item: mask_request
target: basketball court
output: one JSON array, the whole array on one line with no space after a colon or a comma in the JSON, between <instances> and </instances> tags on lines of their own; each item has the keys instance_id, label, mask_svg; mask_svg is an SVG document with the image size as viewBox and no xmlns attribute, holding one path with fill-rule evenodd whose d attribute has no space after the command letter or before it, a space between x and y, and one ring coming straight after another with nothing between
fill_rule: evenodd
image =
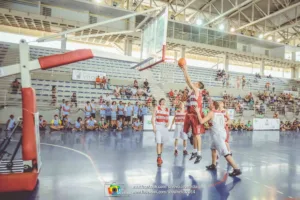
<instances>
[{"instance_id":1,"label":"basketball court","mask_svg":"<svg viewBox=\"0 0 300 200\"><path fill-rule=\"evenodd\" d=\"M23 130L4 131L5 126L0 134L0 199L7 200L58 200L62 199L83 200L127 199L138 200L270 200L300 199L299 181L300 177L300 132L282 132L278 130L250 131L232 131L230 143L234 159L242 171L242 175L237 177L231 177L227 174L232 170L223 157L219 158L217 171L207 171L205 167L211 164L211 154L210 145L212 141L208 130L202 137L202 159L199 164L195 164L182 154L183 148L179 140L179 156L174 156L174 141L170 134L170 140L164 146L163 156L164 160L162 167L156 166L155 137L153 131L134 131L129 127L120 132L111 130L105 131L84 131L80 132L39 130L39 111L37 106L35 91L32 87L31 80L32 71L41 70L47 70L69 65L102 56L97 50L89 49L79 49L67 52L63 48L61 54L40 57L34 60L29 57L31 44L68 40L78 40L88 38L113 37L117 35L140 34L140 56L131 67L139 72L144 80L152 76L151 69L163 70L170 63L177 63L176 59L167 59L167 35L169 14L167 7L158 7L99 22L53 34L46 35L33 41L21 40L17 50L11 53L13 58L8 65L0 68L0 78L21 73L22 97L22 117L18 116L17 122L23 123ZM130 30L82 35L75 33L122 20L128 20L138 15L143 16L141 21ZM160 92L152 95L157 99L164 97ZM154 92L159 87L152 81ZM167 70L165 77L171 76L172 72ZM192 152L192 146L188 144L188 153ZM219 53L216 49L215 56Z\"/></svg>"},{"instance_id":2,"label":"basketball court","mask_svg":"<svg viewBox=\"0 0 300 200\"><path fill-rule=\"evenodd\" d=\"M292 187L298 183L299 175L298 170L300 150L298 144L300 137L299 133L283 133L271 131L239 132L233 132L231 142L234 159L238 160L243 172L242 176L233 178L228 176L228 170L231 171L222 157L216 172L205 171L205 166L210 165L210 140L209 133L203 136L203 159L200 164L195 165L189 158L182 155L182 146L179 147L179 154L176 158L173 154L173 146L171 140L164 150L164 165L160 168L156 168L156 156L153 152L155 147L153 132L134 132L130 129L123 132L84 132L85 141L78 140L80 133L70 133L53 132L50 136L48 132L41 134L41 156L43 160L43 164L36 190L32 192L17 192L1 194L1 199L18 199L22 200L53 199L111 199L115 198L128 199L142 199L149 200L160 199L164 200L175 199L200 199L204 200L233 199L295 199L300 195L297 187ZM112 197L105 197L107 185L114 183L126 191L130 196ZM18 141L21 133L15 133L14 142ZM189 153L192 148L188 148Z\"/></svg>"}]
</instances>

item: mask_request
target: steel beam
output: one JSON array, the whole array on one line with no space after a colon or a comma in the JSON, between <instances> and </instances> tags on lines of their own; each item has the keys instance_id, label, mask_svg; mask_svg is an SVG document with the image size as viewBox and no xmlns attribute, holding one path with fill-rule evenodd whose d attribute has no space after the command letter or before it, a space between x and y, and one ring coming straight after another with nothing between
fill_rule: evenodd
<instances>
[{"instance_id":1,"label":"steel beam","mask_svg":"<svg viewBox=\"0 0 300 200\"><path fill-rule=\"evenodd\" d=\"M225 12L220 15L219 15L213 19L203 25L206 26L222 18L235 11L252 2L254 0L247 0L240 4L235 7L232 8Z\"/></svg>"},{"instance_id":2,"label":"steel beam","mask_svg":"<svg viewBox=\"0 0 300 200\"><path fill-rule=\"evenodd\" d=\"M88 25L82 27L69 30L58 33L53 35L40 38L35 41L38 42L44 42L48 40L49 39L59 37L62 35L69 34L74 32L81 31L87 29L88 29L102 25L113 22L122 20L133 17L135 16L144 14L152 12L159 10L160 10L164 7L158 7L154 8L140 12L134 13L119 17L96 23Z\"/></svg>"},{"instance_id":3,"label":"steel beam","mask_svg":"<svg viewBox=\"0 0 300 200\"><path fill-rule=\"evenodd\" d=\"M300 5L300 2L294 4L284 8L278 11L264 17L257 20L244 25L236 29L236 30L240 30L252 25L253 25L260 22L275 16L282 13L287 11Z\"/></svg>"},{"instance_id":4,"label":"steel beam","mask_svg":"<svg viewBox=\"0 0 300 200\"><path fill-rule=\"evenodd\" d=\"M188 3L176 13L174 15L175 17L185 10L187 8L197 0L192 0Z\"/></svg>"}]
</instances>

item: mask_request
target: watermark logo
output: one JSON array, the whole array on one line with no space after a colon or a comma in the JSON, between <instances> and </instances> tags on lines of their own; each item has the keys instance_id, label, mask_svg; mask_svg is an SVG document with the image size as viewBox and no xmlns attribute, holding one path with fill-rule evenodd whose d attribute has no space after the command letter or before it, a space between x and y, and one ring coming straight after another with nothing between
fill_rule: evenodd
<instances>
[{"instance_id":1,"label":"watermark logo","mask_svg":"<svg viewBox=\"0 0 300 200\"><path fill-rule=\"evenodd\" d=\"M105 196L110 197L114 197L127 196L128 194L128 193L125 188L124 184L117 184L114 182L112 183L105 183L105 189L104 187L105 192Z\"/></svg>"}]
</instances>

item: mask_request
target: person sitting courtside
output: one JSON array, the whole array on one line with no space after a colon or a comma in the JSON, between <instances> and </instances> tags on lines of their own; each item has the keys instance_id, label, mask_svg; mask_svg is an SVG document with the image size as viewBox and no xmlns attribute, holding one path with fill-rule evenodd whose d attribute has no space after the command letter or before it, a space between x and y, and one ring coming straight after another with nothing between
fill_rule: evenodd
<instances>
[{"instance_id":1,"label":"person sitting courtside","mask_svg":"<svg viewBox=\"0 0 300 200\"><path fill-rule=\"evenodd\" d=\"M97 76L96 80L95 81L95 89L97 85L99 85L101 89L101 87L102 81L100 77L101 76Z\"/></svg>"},{"instance_id":2,"label":"person sitting courtside","mask_svg":"<svg viewBox=\"0 0 300 200\"><path fill-rule=\"evenodd\" d=\"M135 118L133 123L132 126L133 130L137 131L141 131L142 129L142 125L140 121L136 118Z\"/></svg>"},{"instance_id":3,"label":"person sitting courtside","mask_svg":"<svg viewBox=\"0 0 300 200\"><path fill-rule=\"evenodd\" d=\"M7 122L6 125L6 129L4 130L9 131L13 130L16 125L14 117L14 115L10 115L10 117Z\"/></svg>"},{"instance_id":4,"label":"person sitting courtside","mask_svg":"<svg viewBox=\"0 0 300 200\"><path fill-rule=\"evenodd\" d=\"M55 114L54 117L54 119L52 119L50 125L51 123L50 128L52 131L58 131L63 129L64 127L63 128L62 123L60 119L59 119L57 114Z\"/></svg>"},{"instance_id":5,"label":"person sitting courtside","mask_svg":"<svg viewBox=\"0 0 300 200\"><path fill-rule=\"evenodd\" d=\"M96 130L98 127L97 125L97 121L92 117L94 116L90 116L89 119L86 120L86 129L92 131L92 130Z\"/></svg>"},{"instance_id":6,"label":"person sitting courtside","mask_svg":"<svg viewBox=\"0 0 300 200\"><path fill-rule=\"evenodd\" d=\"M46 129L47 124L46 120L44 120L42 115L40 115L39 118L39 128L42 132L43 131Z\"/></svg>"}]
</instances>

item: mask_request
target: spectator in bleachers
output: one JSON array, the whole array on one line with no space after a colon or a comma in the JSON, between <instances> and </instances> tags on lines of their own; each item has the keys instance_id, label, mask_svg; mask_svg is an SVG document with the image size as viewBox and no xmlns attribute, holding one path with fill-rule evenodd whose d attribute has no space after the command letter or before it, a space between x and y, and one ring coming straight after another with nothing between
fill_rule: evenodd
<instances>
[{"instance_id":1,"label":"spectator in bleachers","mask_svg":"<svg viewBox=\"0 0 300 200\"><path fill-rule=\"evenodd\" d=\"M132 97L136 98L137 96L137 90L134 86L133 88L131 88L132 93Z\"/></svg>"},{"instance_id":2,"label":"spectator in bleachers","mask_svg":"<svg viewBox=\"0 0 300 200\"><path fill-rule=\"evenodd\" d=\"M134 87L138 89L138 84L137 80L134 80Z\"/></svg>"},{"instance_id":3,"label":"spectator in bleachers","mask_svg":"<svg viewBox=\"0 0 300 200\"><path fill-rule=\"evenodd\" d=\"M118 131L122 131L123 129L123 121L120 117L117 122L117 125L116 130Z\"/></svg>"},{"instance_id":4,"label":"spectator in bleachers","mask_svg":"<svg viewBox=\"0 0 300 200\"><path fill-rule=\"evenodd\" d=\"M149 113L149 109L145 103L144 106L143 104L141 109L142 113L142 121L141 119L142 123L144 120L143 120L145 115L148 115Z\"/></svg>"},{"instance_id":5,"label":"spectator in bleachers","mask_svg":"<svg viewBox=\"0 0 300 200\"><path fill-rule=\"evenodd\" d=\"M116 126L117 120L116 122L117 118L117 114L118 108L116 104L116 101L113 101L111 107L111 124L112 128L114 126Z\"/></svg>"},{"instance_id":6,"label":"spectator in bleachers","mask_svg":"<svg viewBox=\"0 0 300 200\"><path fill-rule=\"evenodd\" d=\"M77 107L77 99L76 92L74 92L71 97L71 101L72 105L75 104L76 109Z\"/></svg>"},{"instance_id":7,"label":"spectator in bleachers","mask_svg":"<svg viewBox=\"0 0 300 200\"><path fill-rule=\"evenodd\" d=\"M134 118L138 118L139 110L139 104L137 101L133 107L133 114Z\"/></svg>"},{"instance_id":8,"label":"spectator in bleachers","mask_svg":"<svg viewBox=\"0 0 300 200\"><path fill-rule=\"evenodd\" d=\"M65 127L62 126L62 121L57 117L59 116L55 114L54 117L54 119L52 119L50 125L51 123L50 128L51 131L56 131L61 130Z\"/></svg>"},{"instance_id":9,"label":"spectator in bleachers","mask_svg":"<svg viewBox=\"0 0 300 200\"><path fill-rule=\"evenodd\" d=\"M100 95L99 100L99 105L100 105L104 104L102 103L106 101L105 100L102 96L103 95Z\"/></svg>"},{"instance_id":10,"label":"spectator in bleachers","mask_svg":"<svg viewBox=\"0 0 300 200\"><path fill-rule=\"evenodd\" d=\"M109 124L105 121L104 117L101 117L99 122L98 123L99 130L100 129L105 131L108 130Z\"/></svg>"},{"instance_id":11,"label":"spectator in bleachers","mask_svg":"<svg viewBox=\"0 0 300 200\"><path fill-rule=\"evenodd\" d=\"M132 125L133 130L137 131L141 131L142 129L142 125L140 121L138 120L140 119L134 118L133 121L134 121Z\"/></svg>"},{"instance_id":12,"label":"spectator in bleachers","mask_svg":"<svg viewBox=\"0 0 300 200\"><path fill-rule=\"evenodd\" d=\"M105 111L106 117L106 121L109 125L111 122L111 118L112 120L111 115L112 111L111 107L110 102L106 102Z\"/></svg>"},{"instance_id":13,"label":"spectator in bleachers","mask_svg":"<svg viewBox=\"0 0 300 200\"><path fill-rule=\"evenodd\" d=\"M100 106L99 115L100 113L100 118L103 118L101 117L105 118L106 116L106 104L104 101Z\"/></svg>"},{"instance_id":14,"label":"spectator in bleachers","mask_svg":"<svg viewBox=\"0 0 300 200\"><path fill-rule=\"evenodd\" d=\"M272 82L272 88L273 94L275 91L275 84L276 83Z\"/></svg>"},{"instance_id":15,"label":"spectator in bleachers","mask_svg":"<svg viewBox=\"0 0 300 200\"><path fill-rule=\"evenodd\" d=\"M121 99L124 99L126 94L125 91L124 86L122 86L120 90Z\"/></svg>"},{"instance_id":16,"label":"spectator in bleachers","mask_svg":"<svg viewBox=\"0 0 300 200\"><path fill-rule=\"evenodd\" d=\"M125 91L125 96L126 94L127 99L130 99L132 95L132 91L129 86L128 86Z\"/></svg>"},{"instance_id":17,"label":"spectator in bleachers","mask_svg":"<svg viewBox=\"0 0 300 200\"><path fill-rule=\"evenodd\" d=\"M147 78L144 82L144 88L147 88L149 85L149 81L148 83Z\"/></svg>"},{"instance_id":18,"label":"spectator in bleachers","mask_svg":"<svg viewBox=\"0 0 300 200\"><path fill-rule=\"evenodd\" d=\"M272 78L271 74L270 74L266 77L268 78Z\"/></svg>"},{"instance_id":19,"label":"spectator in bleachers","mask_svg":"<svg viewBox=\"0 0 300 200\"><path fill-rule=\"evenodd\" d=\"M111 82L111 80L109 79L107 79L106 84L108 90L110 90Z\"/></svg>"},{"instance_id":20,"label":"spectator in bleachers","mask_svg":"<svg viewBox=\"0 0 300 200\"><path fill-rule=\"evenodd\" d=\"M169 93L168 94L169 98L172 99L174 98L174 93L172 89L171 89Z\"/></svg>"},{"instance_id":21,"label":"spectator in bleachers","mask_svg":"<svg viewBox=\"0 0 300 200\"><path fill-rule=\"evenodd\" d=\"M12 82L12 90L15 95L21 87L20 88L21 85L17 78Z\"/></svg>"},{"instance_id":22,"label":"spectator in bleachers","mask_svg":"<svg viewBox=\"0 0 300 200\"><path fill-rule=\"evenodd\" d=\"M101 87L102 81L100 77L101 76L97 76L95 82L95 89L97 85L99 85L101 89Z\"/></svg>"},{"instance_id":23,"label":"spectator in bleachers","mask_svg":"<svg viewBox=\"0 0 300 200\"><path fill-rule=\"evenodd\" d=\"M70 101L66 101L62 108L63 113L63 117L65 115L69 115L70 113L71 108L69 102Z\"/></svg>"},{"instance_id":24,"label":"spectator in bleachers","mask_svg":"<svg viewBox=\"0 0 300 200\"><path fill-rule=\"evenodd\" d=\"M112 98L110 97L109 93L106 94L106 96L103 99L106 104L106 102L111 102L112 101ZM102 96L101 97L102 97ZM100 103L100 102L99 102ZM101 104L100 105L101 105Z\"/></svg>"},{"instance_id":25,"label":"spectator in bleachers","mask_svg":"<svg viewBox=\"0 0 300 200\"><path fill-rule=\"evenodd\" d=\"M120 89L117 85L116 88L114 90L114 94L116 98L119 98L120 94Z\"/></svg>"},{"instance_id":26,"label":"spectator in bleachers","mask_svg":"<svg viewBox=\"0 0 300 200\"><path fill-rule=\"evenodd\" d=\"M73 131L80 131L84 130L84 123L82 122L82 118L80 117L78 117L77 120L74 125Z\"/></svg>"},{"instance_id":27,"label":"spectator in bleachers","mask_svg":"<svg viewBox=\"0 0 300 200\"><path fill-rule=\"evenodd\" d=\"M39 129L42 131L46 130L47 122L48 121L44 120L42 115L39 115Z\"/></svg>"},{"instance_id":28,"label":"spectator in bleachers","mask_svg":"<svg viewBox=\"0 0 300 200\"><path fill-rule=\"evenodd\" d=\"M96 130L98 128L97 121L92 117L94 116L90 116L86 121L86 129L92 131L92 130Z\"/></svg>"},{"instance_id":29,"label":"spectator in bleachers","mask_svg":"<svg viewBox=\"0 0 300 200\"><path fill-rule=\"evenodd\" d=\"M52 93L52 101L50 105L51 105L55 106L56 104L57 99L56 94L56 86L52 86L52 91L51 89Z\"/></svg>"},{"instance_id":30,"label":"spectator in bleachers","mask_svg":"<svg viewBox=\"0 0 300 200\"><path fill-rule=\"evenodd\" d=\"M274 112L273 118L276 119L280 118L279 117L279 113L278 112Z\"/></svg>"},{"instance_id":31,"label":"spectator in bleachers","mask_svg":"<svg viewBox=\"0 0 300 200\"><path fill-rule=\"evenodd\" d=\"M152 95L150 95L146 101L147 108L148 106L150 109L151 105L151 104L153 100Z\"/></svg>"},{"instance_id":32,"label":"spectator in bleachers","mask_svg":"<svg viewBox=\"0 0 300 200\"><path fill-rule=\"evenodd\" d=\"M68 115L65 115L63 118L62 122L65 130L72 130L72 127L71 120Z\"/></svg>"},{"instance_id":33,"label":"spectator in bleachers","mask_svg":"<svg viewBox=\"0 0 300 200\"><path fill-rule=\"evenodd\" d=\"M265 85L266 90L269 91L270 87L270 83L268 81Z\"/></svg>"},{"instance_id":34,"label":"spectator in bleachers","mask_svg":"<svg viewBox=\"0 0 300 200\"><path fill-rule=\"evenodd\" d=\"M140 101L141 98L144 94L144 92L142 88L138 87L137 90L137 95Z\"/></svg>"},{"instance_id":35,"label":"spectator in bleachers","mask_svg":"<svg viewBox=\"0 0 300 200\"><path fill-rule=\"evenodd\" d=\"M244 75L242 77L242 88L243 90L246 84L246 79Z\"/></svg>"},{"instance_id":36,"label":"spectator in bleachers","mask_svg":"<svg viewBox=\"0 0 300 200\"><path fill-rule=\"evenodd\" d=\"M107 81L105 76L103 76L100 86L103 90L104 88L105 90L106 84Z\"/></svg>"},{"instance_id":37,"label":"spectator in bleachers","mask_svg":"<svg viewBox=\"0 0 300 200\"><path fill-rule=\"evenodd\" d=\"M297 131L300 129L300 122L297 117L292 124L292 130Z\"/></svg>"},{"instance_id":38,"label":"spectator in bleachers","mask_svg":"<svg viewBox=\"0 0 300 200\"><path fill-rule=\"evenodd\" d=\"M6 125L6 129L4 130L9 131L13 130L16 125L15 118L14 120L14 115L10 115L10 117L7 122Z\"/></svg>"},{"instance_id":39,"label":"spectator in bleachers","mask_svg":"<svg viewBox=\"0 0 300 200\"><path fill-rule=\"evenodd\" d=\"M91 117L92 115L95 120L96 116L96 106L93 98L91 101L91 110L92 108L91 113ZM102 104L103 104L103 103L102 102Z\"/></svg>"},{"instance_id":40,"label":"spectator in bleachers","mask_svg":"<svg viewBox=\"0 0 300 200\"><path fill-rule=\"evenodd\" d=\"M240 89L240 81L241 81L239 76L237 76L236 83L236 88L239 89Z\"/></svg>"},{"instance_id":41,"label":"spectator in bleachers","mask_svg":"<svg viewBox=\"0 0 300 200\"><path fill-rule=\"evenodd\" d=\"M91 105L89 101L87 101L85 107L84 112L85 110L85 117L86 119L90 118L92 110L92 109Z\"/></svg>"},{"instance_id":42,"label":"spectator in bleachers","mask_svg":"<svg viewBox=\"0 0 300 200\"><path fill-rule=\"evenodd\" d=\"M123 122L124 120L125 107L122 101L120 101L118 107L117 105L118 115L118 119L121 119Z\"/></svg>"},{"instance_id":43,"label":"spectator in bleachers","mask_svg":"<svg viewBox=\"0 0 300 200\"><path fill-rule=\"evenodd\" d=\"M139 121L143 122L143 116L142 109L142 105L139 105L138 116Z\"/></svg>"},{"instance_id":44,"label":"spectator in bleachers","mask_svg":"<svg viewBox=\"0 0 300 200\"><path fill-rule=\"evenodd\" d=\"M65 104L65 99L62 99L62 103L60 105L59 112L59 116L62 117L62 111L63 107Z\"/></svg>"},{"instance_id":45,"label":"spectator in bleachers","mask_svg":"<svg viewBox=\"0 0 300 200\"><path fill-rule=\"evenodd\" d=\"M124 125L126 126L130 124L131 124L131 118L133 115L133 107L129 101L128 104L125 109L125 113L126 117L125 116L125 121Z\"/></svg>"}]
</instances>

